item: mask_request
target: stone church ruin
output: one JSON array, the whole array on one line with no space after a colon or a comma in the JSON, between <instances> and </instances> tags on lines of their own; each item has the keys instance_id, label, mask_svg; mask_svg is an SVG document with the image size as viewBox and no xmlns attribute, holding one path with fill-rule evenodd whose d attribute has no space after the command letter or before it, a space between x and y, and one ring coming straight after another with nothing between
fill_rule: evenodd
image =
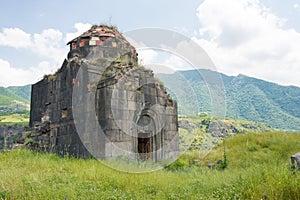
<instances>
[{"instance_id":1,"label":"stone church ruin","mask_svg":"<svg viewBox=\"0 0 300 200\"><path fill-rule=\"evenodd\" d=\"M175 158L179 153L179 146L177 104L167 93L164 87L154 76L153 72L139 65L136 50L115 28L103 25L93 27L68 43L70 50L62 66L55 74L47 75L40 81L32 85L30 120L31 133L30 137L32 141L30 147L34 149L65 155L88 158L92 156L101 159L108 159L122 157L134 159L158 161L164 159Z\"/></svg>"}]
</instances>

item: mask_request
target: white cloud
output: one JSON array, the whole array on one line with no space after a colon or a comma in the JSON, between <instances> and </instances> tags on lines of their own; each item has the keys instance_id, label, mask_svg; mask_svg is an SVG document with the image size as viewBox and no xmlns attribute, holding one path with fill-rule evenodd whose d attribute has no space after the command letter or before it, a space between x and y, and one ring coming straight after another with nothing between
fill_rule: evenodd
<instances>
[{"instance_id":1,"label":"white cloud","mask_svg":"<svg viewBox=\"0 0 300 200\"><path fill-rule=\"evenodd\" d=\"M67 51L66 47L63 43L63 33L57 30L51 29L45 29L47 30L43 30L41 34L35 34L33 35L33 39L31 47L31 49L33 52L46 58L49 58L57 63L62 62L63 60L66 56L66 51Z\"/></svg>"},{"instance_id":2,"label":"white cloud","mask_svg":"<svg viewBox=\"0 0 300 200\"><path fill-rule=\"evenodd\" d=\"M26 68L28 69L21 68L17 66L13 66L6 60L0 58L0 86L22 85L31 84L36 82L42 79L45 74L50 74L55 72L59 68L60 68L68 52L68 48L65 43L73 39L89 29L91 28L91 24L77 23L74 26L77 32L71 33L65 33L65 34L58 30L54 29L46 29L39 33L27 33L19 28L4 28L0 34L0 47L5 48L10 47L18 49L21 48L24 50L28 50L32 52L32 57L40 57L38 58L44 60L37 65Z\"/></svg>"},{"instance_id":3,"label":"white cloud","mask_svg":"<svg viewBox=\"0 0 300 200\"><path fill-rule=\"evenodd\" d=\"M16 48L22 48L27 49L38 55L55 62L62 62L65 56L67 49L63 41L63 34L59 30L51 29L46 29L42 31L42 33L29 34L22 30L18 28L4 28L2 32L0 32L0 46L6 46Z\"/></svg>"},{"instance_id":4,"label":"white cloud","mask_svg":"<svg viewBox=\"0 0 300 200\"><path fill-rule=\"evenodd\" d=\"M36 82L43 78L43 75L48 73L53 70L53 66L52 68L49 63L45 61L41 62L38 67L33 67L26 69L21 69L13 67L12 67L8 61L0 59L0 67L1 71L0 76L0 85L3 86L20 86L28 84L31 84Z\"/></svg>"},{"instance_id":5,"label":"white cloud","mask_svg":"<svg viewBox=\"0 0 300 200\"><path fill-rule=\"evenodd\" d=\"M31 39L30 34L29 34L18 28L4 28L2 32L0 32L0 45L5 46L17 48L24 48L30 46L31 42Z\"/></svg>"},{"instance_id":6,"label":"white cloud","mask_svg":"<svg viewBox=\"0 0 300 200\"><path fill-rule=\"evenodd\" d=\"M170 55L170 57L163 62L163 66L164 65L176 70L185 70L192 69L192 67L186 62L181 58L175 55Z\"/></svg>"},{"instance_id":7,"label":"white cloud","mask_svg":"<svg viewBox=\"0 0 300 200\"><path fill-rule=\"evenodd\" d=\"M22 48L28 50L32 52L32 58L37 56L45 61L42 62L37 65L29 67L26 69L21 68L17 66L12 67L9 62L4 60L0 58L1 81L0 85L19 85L33 83L41 79L43 75L55 72L61 65L68 51L68 49L64 41L64 34L58 30L52 29L46 29L39 33L30 34L18 28L5 28L0 34L0 46L6 46L14 48ZM13 76L7 76L8 74Z\"/></svg>"},{"instance_id":8,"label":"white cloud","mask_svg":"<svg viewBox=\"0 0 300 200\"><path fill-rule=\"evenodd\" d=\"M39 33L32 33L34 34L27 33L19 28L4 28L0 34L0 46L6 47L10 47L18 49L23 48L24 50L28 50L32 53L32 57L38 57L44 60L37 65L30 67L26 69L15 66L11 66L9 62L5 60L0 58L0 85L4 86L17 85L23 85L37 82L38 80L42 79L45 74L54 73L61 65L68 52L68 47L66 46L66 42L77 37L84 32L88 30L91 26L91 24L77 23L74 26L77 32L69 33L65 33L65 34L58 30L54 29L46 29Z\"/></svg>"},{"instance_id":9,"label":"white cloud","mask_svg":"<svg viewBox=\"0 0 300 200\"><path fill-rule=\"evenodd\" d=\"M148 56L149 55L155 55L155 57L151 57L151 56L147 58L146 62L142 62L144 61L142 60L141 64L150 69L156 74L157 73L162 73L169 74L173 73L178 70L184 70L193 69L190 65L181 58L173 54L171 54L167 52L158 52L151 50L146 50L149 52ZM150 53L153 51L155 53Z\"/></svg>"},{"instance_id":10,"label":"white cloud","mask_svg":"<svg viewBox=\"0 0 300 200\"><path fill-rule=\"evenodd\" d=\"M137 49L138 55L139 60L142 65L147 65L152 64L157 62L157 58L158 54L155 50L149 49Z\"/></svg>"},{"instance_id":11,"label":"white cloud","mask_svg":"<svg viewBox=\"0 0 300 200\"><path fill-rule=\"evenodd\" d=\"M137 49L140 64L154 71L154 73L172 73L176 71L174 70L181 70L186 68L187 64L184 60L177 56L168 52L163 51L161 50L157 50L145 48L144 49L140 48L142 49Z\"/></svg>"},{"instance_id":12,"label":"white cloud","mask_svg":"<svg viewBox=\"0 0 300 200\"><path fill-rule=\"evenodd\" d=\"M300 34L292 29L284 29L283 26L286 20L275 15L267 8L260 4L258 0L229 0L225 1L211 0L205 0L198 8L198 16L202 26L200 30L201 38L194 38L208 53L212 58L220 72L235 75L240 73L287 85L292 84L300 86L300 81L298 77L300 76L300 66L296 63L300 63L300 58L296 55L300 55Z\"/></svg>"},{"instance_id":13,"label":"white cloud","mask_svg":"<svg viewBox=\"0 0 300 200\"><path fill-rule=\"evenodd\" d=\"M160 50L149 49L145 48L146 49L138 49L138 55L140 63L140 64L145 66L151 69L156 73L163 73L167 72L171 73L175 70L185 69L188 64L181 58L169 52L167 52ZM161 69L164 68L166 69Z\"/></svg>"},{"instance_id":14,"label":"white cloud","mask_svg":"<svg viewBox=\"0 0 300 200\"><path fill-rule=\"evenodd\" d=\"M292 6L296 9L299 9L300 7L300 5L296 3Z\"/></svg>"},{"instance_id":15,"label":"white cloud","mask_svg":"<svg viewBox=\"0 0 300 200\"><path fill-rule=\"evenodd\" d=\"M80 35L84 32L90 29L92 25L88 23L76 23L74 26L76 30L76 32L71 33L67 33L65 39L65 41L66 43L72 40Z\"/></svg>"}]
</instances>

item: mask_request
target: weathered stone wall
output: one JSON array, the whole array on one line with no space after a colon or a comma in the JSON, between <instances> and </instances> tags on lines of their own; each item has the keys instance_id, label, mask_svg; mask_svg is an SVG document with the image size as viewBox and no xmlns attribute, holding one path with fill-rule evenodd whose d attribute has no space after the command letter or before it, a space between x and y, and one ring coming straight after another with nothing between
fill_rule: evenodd
<instances>
[{"instance_id":1,"label":"weathered stone wall","mask_svg":"<svg viewBox=\"0 0 300 200\"><path fill-rule=\"evenodd\" d=\"M14 147L14 143L16 143L22 138L23 134L25 131L25 127L17 125L8 126L6 125L2 125L4 126L0 126L0 151L6 148L7 149L11 149Z\"/></svg>"},{"instance_id":2,"label":"weathered stone wall","mask_svg":"<svg viewBox=\"0 0 300 200\"><path fill-rule=\"evenodd\" d=\"M162 85L155 79L151 70L147 70L138 65L136 51L118 31L106 26L93 26L91 29L68 43L70 47L70 51L62 66L55 74L46 76L40 81L32 86L30 125L32 129L35 148L53 152L63 155L67 154L79 157L88 157L92 154L99 158L106 158L124 156L124 152L131 152L129 156L134 158L159 160L179 152L177 105L166 92Z\"/></svg>"},{"instance_id":3,"label":"weathered stone wall","mask_svg":"<svg viewBox=\"0 0 300 200\"><path fill-rule=\"evenodd\" d=\"M104 79L99 81L97 92L97 114L99 123L110 141L114 143L114 146L136 153L135 156L141 154L141 158L150 158L154 160L159 160L164 158L167 153L171 152L172 149L178 149L178 135L177 106L175 100L174 102L162 87L164 87L155 80L152 71L141 68L130 68L118 79ZM123 154L123 152L113 151L110 147L111 143L107 143L105 149L109 149L106 156L110 153L113 158ZM143 146L149 145L148 150L144 148ZM144 141L139 142L139 138L143 138ZM174 146L169 146L171 144Z\"/></svg>"}]
</instances>

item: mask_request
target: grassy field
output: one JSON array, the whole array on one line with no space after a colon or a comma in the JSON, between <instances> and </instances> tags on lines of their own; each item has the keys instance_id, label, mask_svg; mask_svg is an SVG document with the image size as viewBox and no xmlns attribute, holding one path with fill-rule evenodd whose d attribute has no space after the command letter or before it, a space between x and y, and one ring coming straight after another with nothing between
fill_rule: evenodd
<instances>
[{"instance_id":1,"label":"grassy field","mask_svg":"<svg viewBox=\"0 0 300 200\"><path fill-rule=\"evenodd\" d=\"M0 116L0 123L9 123L7 124L12 123L28 123L29 121L29 116L28 118L27 114L20 114L17 113L8 115Z\"/></svg>"},{"instance_id":2,"label":"grassy field","mask_svg":"<svg viewBox=\"0 0 300 200\"><path fill-rule=\"evenodd\" d=\"M198 152L188 152L172 165L166 169L150 173L138 174L133 174L116 171L107 167L96 160L87 160L71 158L60 158L53 154L35 153L25 150L16 150L0 153L0 199L300 199L300 172L290 170L290 155L300 151L300 134L273 133L253 133L240 135L227 139L225 143L228 162L227 168L223 170L216 169L212 170L206 167L207 161L215 161L223 158L223 146L221 145L212 150L205 158L199 161Z\"/></svg>"}]
</instances>

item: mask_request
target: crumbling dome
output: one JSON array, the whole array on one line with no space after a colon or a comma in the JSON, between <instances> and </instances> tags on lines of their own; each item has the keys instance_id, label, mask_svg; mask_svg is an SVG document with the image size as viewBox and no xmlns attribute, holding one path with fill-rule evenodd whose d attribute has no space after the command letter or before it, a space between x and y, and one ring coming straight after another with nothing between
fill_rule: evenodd
<instances>
[{"instance_id":1,"label":"crumbling dome","mask_svg":"<svg viewBox=\"0 0 300 200\"><path fill-rule=\"evenodd\" d=\"M78 157L95 157L103 159L121 157L145 160L150 159L156 161L177 156L179 151L177 104L167 93L162 84L154 78L153 72L139 65L136 50L115 28L106 26L92 26L91 29L69 42L70 51L61 68L54 75L48 75L32 86L30 122L33 131L32 138L35 142L34 148L63 155L67 154Z\"/></svg>"}]
</instances>

